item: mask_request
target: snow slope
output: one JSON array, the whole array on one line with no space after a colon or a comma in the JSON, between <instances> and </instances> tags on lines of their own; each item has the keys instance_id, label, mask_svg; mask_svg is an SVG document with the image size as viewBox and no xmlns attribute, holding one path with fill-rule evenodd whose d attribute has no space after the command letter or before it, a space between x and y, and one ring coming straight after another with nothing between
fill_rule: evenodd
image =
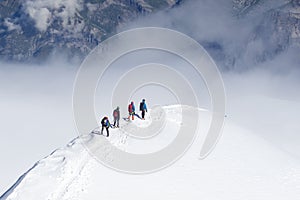
<instances>
[{"instance_id":1,"label":"snow slope","mask_svg":"<svg viewBox=\"0 0 300 200\"><path fill-rule=\"evenodd\" d=\"M199 109L200 121L199 136L187 153L173 165L161 171L145 175L133 175L120 173L103 166L84 147L91 145L100 146L103 140L108 138L95 134L83 135L73 140L65 147L57 150L47 157L39 161L14 184L6 193L1 196L0 200L16 200L20 199L25 200L37 199L42 200L61 200L122 199L181 199L185 198L192 199L200 199L218 200L222 199L243 200L268 199L272 200L283 199L300 199L300 165L299 161L254 134L249 130L237 126L231 119L227 119L222 137L212 154L204 160L199 160L198 157L205 133L208 128L211 115L208 111ZM113 144L124 151L143 153L155 151L171 142L181 124L180 106L168 106L164 108L166 115L165 131L155 137L142 141L129 137L118 129L111 130L111 136L107 139ZM148 116L147 121L134 120L136 126L148 126L153 116ZM127 126L127 122L122 121L121 127ZM107 158L111 159L107 150ZM191 108L191 112L196 111Z\"/></svg>"}]
</instances>

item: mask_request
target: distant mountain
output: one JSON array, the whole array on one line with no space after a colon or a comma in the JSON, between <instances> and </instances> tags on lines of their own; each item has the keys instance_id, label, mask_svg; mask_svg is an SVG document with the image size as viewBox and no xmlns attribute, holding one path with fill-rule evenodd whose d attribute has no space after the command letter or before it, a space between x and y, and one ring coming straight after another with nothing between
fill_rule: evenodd
<instances>
[{"instance_id":1,"label":"distant mountain","mask_svg":"<svg viewBox=\"0 0 300 200\"><path fill-rule=\"evenodd\" d=\"M208 1L176 0L50 0L1 0L0 5L0 60L26 61L43 60L52 55L63 53L70 58L78 56L82 58L101 41L115 33L117 29L140 17L163 10L167 10L181 4L201 5ZM209 38L202 38L198 40L207 50L218 64L225 68L234 68L250 62L250 66L272 59L290 47L300 47L300 0L227 0L230 5L230 15L241 25L241 30L249 26L253 30L244 37L243 41L235 41L234 35L230 40L220 41ZM204 17L196 8L192 11L184 10L185 14L178 17L172 23L176 24L182 17L189 21L191 12L198 12L199 18ZM198 22L197 18L192 18L192 22L188 25L191 30ZM212 21L210 28L221 22L222 19L214 18L218 21ZM218 38L222 38L224 33L220 30ZM172 15L176 14L177 10L172 9ZM201 31L208 31L202 27ZM196 30L190 31L197 34ZM231 45L228 49L225 45ZM181 28L185 29L186 25ZM239 32L239 28L235 29Z\"/></svg>"},{"instance_id":2,"label":"distant mountain","mask_svg":"<svg viewBox=\"0 0 300 200\"><path fill-rule=\"evenodd\" d=\"M277 1L269 0L233 0L233 10L235 15L240 18L250 17L254 15L263 15L262 19L258 22L255 30L252 35L249 39L249 44L252 41L261 41L260 52L255 58L257 62L260 62L273 57L290 47L300 47L300 0L281 0Z\"/></svg>"},{"instance_id":3,"label":"distant mountain","mask_svg":"<svg viewBox=\"0 0 300 200\"><path fill-rule=\"evenodd\" d=\"M2 0L0 3L0 60L29 61L36 59L41 60L56 52L64 52L71 57L75 55L85 55L101 41L115 32L117 27L140 16L155 12L160 10L167 9L181 2L180 0L28 0L24 1L20 0Z\"/></svg>"}]
</instances>

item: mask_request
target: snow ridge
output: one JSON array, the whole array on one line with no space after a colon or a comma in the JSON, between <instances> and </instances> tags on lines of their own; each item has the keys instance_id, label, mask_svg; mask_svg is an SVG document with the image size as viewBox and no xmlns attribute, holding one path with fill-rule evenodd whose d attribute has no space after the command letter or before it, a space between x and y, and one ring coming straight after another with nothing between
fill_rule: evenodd
<instances>
[{"instance_id":1,"label":"snow ridge","mask_svg":"<svg viewBox=\"0 0 300 200\"><path fill-rule=\"evenodd\" d=\"M224 128L224 132L222 137L213 153L204 160L197 160L204 135L208 128L210 112L198 109L200 120L199 137L185 155L172 166L159 172L142 176L120 173L102 166L84 146L93 151L100 151L106 159L113 160L109 148L102 145L104 140L108 139L111 143L127 152L135 152L142 153L155 150L169 143L169 140L175 137L176 129L181 126L180 106L169 106L165 108L167 133L163 132L150 140L140 141L130 137L120 129L112 129L109 138L96 134L88 134L77 137L64 148L56 150L49 156L36 163L33 167L20 177L18 181L4 194L0 198L2 200L33 200L37 199L58 200L84 200L99 199L99 194L102 199L130 199L134 200L147 199L183 199L187 197L194 199L202 198L211 200L230 199L258 200L265 199L269 200L294 199L300 199L300 162L255 134L249 130L238 126L228 118ZM143 125L142 121L136 120L132 123ZM127 125L124 120L121 125Z\"/></svg>"}]
</instances>

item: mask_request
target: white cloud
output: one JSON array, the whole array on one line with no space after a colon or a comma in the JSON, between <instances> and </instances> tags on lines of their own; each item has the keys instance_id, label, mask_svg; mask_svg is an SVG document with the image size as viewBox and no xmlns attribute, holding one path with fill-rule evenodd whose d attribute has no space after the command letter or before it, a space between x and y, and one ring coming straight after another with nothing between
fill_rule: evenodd
<instances>
[{"instance_id":1,"label":"white cloud","mask_svg":"<svg viewBox=\"0 0 300 200\"><path fill-rule=\"evenodd\" d=\"M50 64L46 64L42 66L33 66L17 64L9 64L0 62L0 96L1 100L0 105L0 119L1 123L0 130L1 139L0 144L1 169L0 175L1 179L0 184L0 196L14 183L19 176L27 170L38 160L45 156L58 147L63 146L73 138L76 137L72 119L72 111L71 100L73 81L76 74L76 67L62 61L56 57L56 61Z\"/></svg>"},{"instance_id":2,"label":"white cloud","mask_svg":"<svg viewBox=\"0 0 300 200\"><path fill-rule=\"evenodd\" d=\"M277 8L285 2L283 1L274 1L268 0L260 2L259 6L254 6L253 11L243 17L236 17L232 9L232 1L217 1L199 0L197 1L188 1L180 6L167 12L159 12L149 17L144 18L140 18L129 25L125 27L121 27L122 30L131 28L149 26L157 26L174 29L184 33L197 40L209 50L212 55L218 54L215 58L222 67L239 68L249 68L256 64L259 59L263 60L268 53L270 54L276 51L275 44L266 39L271 36L266 27L263 23L274 23L274 21L266 19L265 14L268 10ZM279 33L277 37L277 42L281 40ZM258 27L264 28L266 31L261 31Z\"/></svg>"},{"instance_id":3,"label":"white cloud","mask_svg":"<svg viewBox=\"0 0 300 200\"><path fill-rule=\"evenodd\" d=\"M65 29L70 28L69 25L73 26L74 24L74 19L73 19L77 11L79 11L83 9L82 2L82 0L50 0L52 1L44 0L28 0L25 4L25 12L29 14L30 17L34 20L36 24L36 28L40 30L41 31L46 31L49 26L53 17L57 17L61 18L63 26Z\"/></svg>"},{"instance_id":4,"label":"white cloud","mask_svg":"<svg viewBox=\"0 0 300 200\"><path fill-rule=\"evenodd\" d=\"M4 21L4 25L8 28L8 31L16 30L21 31L21 26L16 24L14 24L10 18L6 18Z\"/></svg>"},{"instance_id":5,"label":"white cloud","mask_svg":"<svg viewBox=\"0 0 300 200\"><path fill-rule=\"evenodd\" d=\"M97 4L87 3L86 5L89 11L92 12L96 11L98 7Z\"/></svg>"},{"instance_id":6,"label":"white cloud","mask_svg":"<svg viewBox=\"0 0 300 200\"><path fill-rule=\"evenodd\" d=\"M36 28L40 30L41 31L46 31L49 25L50 25L50 21L51 17L52 16L50 12L47 8L43 8L37 9L33 7L28 7L27 10L28 13L33 20L34 18L36 25L35 23Z\"/></svg>"}]
</instances>

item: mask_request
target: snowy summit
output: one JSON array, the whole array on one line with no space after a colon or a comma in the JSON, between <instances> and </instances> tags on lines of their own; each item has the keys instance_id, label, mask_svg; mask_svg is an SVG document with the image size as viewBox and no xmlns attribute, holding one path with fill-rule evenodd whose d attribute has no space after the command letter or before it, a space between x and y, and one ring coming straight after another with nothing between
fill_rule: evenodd
<instances>
[{"instance_id":1,"label":"snowy summit","mask_svg":"<svg viewBox=\"0 0 300 200\"><path fill-rule=\"evenodd\" d=\"M202 161L198 159L200 149L210 121L210 113L205 110L191 108L189 112L199 112L200 124L198 131L199 136L184 156L171 166L155 173L143 175L134 175L118 172L104 166L97 161L91 152L87 151L86 146L92 145L100 148L104 140L108 140L112 144L122 150L141 154L154 151L170 143L174 138L178 128L185 125L181 123L181 109L190 109L180 106L168 106L163 107L166 117L163 131L159 134L150 139L141 141L124 133L125 127L131 126L148 127L156 117L155 114L147 115L145 121L137 120L130 122L122 121L119 129L111 129L111 137L107 138L97 134L97 129L92 133L80 136L72 141L65 147L55 151L47 157L39 161L23 175L19 179L0 199L5 200L34 200L38 199L57 200L73 200L111 199L199 199L199 197L212 200L229 199L257 200L262 199L280 200L285 199L293 199L300 196L300 164L297 160L272 146L264 140L256 136L249 131L238 126L228 118L227 120L222 137L212 154ZM113 162L114 158L110 156L109 148L102 153Z\"/></svg>"}]
</instances>

